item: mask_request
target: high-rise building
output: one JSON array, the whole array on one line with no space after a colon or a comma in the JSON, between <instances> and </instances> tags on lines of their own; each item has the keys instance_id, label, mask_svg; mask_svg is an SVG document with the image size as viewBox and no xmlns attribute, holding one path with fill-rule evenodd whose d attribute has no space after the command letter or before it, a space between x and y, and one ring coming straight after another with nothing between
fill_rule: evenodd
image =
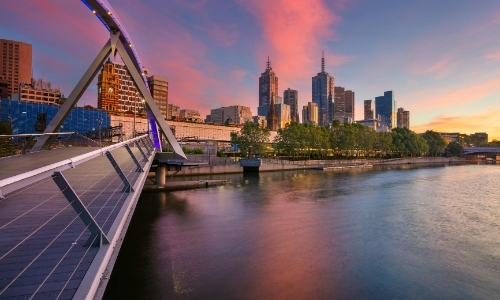
<instances>
[{"instance_id":1,"label":"high-rise building","mask_svg":"<svg viewBox=\"0 0 500 300\"><path fill-rule=\"evenodd\" d=\"M352 120L355 120L355 92L354 92L351 90L346 90L344 94L345 98L345 109L344 118L349 118L351 121L352 123Z\"/></svg>"},{"instance_id":2,"label":"high-rise building","mask_svg":"<svg viewBox=\"0 0 500 300\"><path fill-rule=\"evenodd\" d=\"M319 123L320 126L325 126L333 121L333 107L334 85L334 78L328 74L325 70L325 60L323 55L322 59L321 70L322 71L312 78L312 102L317 103L318 107Z\"/></svg>"},{"instance_id":3,"label":"high-rise building","mask_svg":"<svg viewBox=\"0 0 500 300\"><path fill-rule=\"evenodd\" d=\"M277 103L278 91L278 78L273 70L272 70L270 61L268 56L265 73L261 73L259 80L259 107L269 105L269 110L266 116L267 118L267 125L269 129L274 131L278 129L278 119L275 111L274 104Z\"/></svg>"},{"instance_id":4,"label":"high-rise building","mask_svg":"<svg viewBox=\"0 0 500 300\"><path fill-rule=\"evenodd\" d=\"M200 117L200 114L198 110L188 109L181 109L180 112L180 116L183 117L187 118Z\"/></svg>"},{"instance_id":5,"label":"high-rise building","mask_svg":"<svg viewBox=\"0 0 500 300\"><path fill-rule=\"evenodd\" d=\"M59 88L52 88L51 83L46 81L43 79L37 79L32 78L31 83L21 83L19 88L21 101L37 103L44 104L61 105L61 92Z\"/></svg>"},{"instance_id":6,"label":"high-rise building","mask_svg":"<svg viewBox=\"0 0 500 300\"><path fill-rule=\"evenodd\" d=\"M292 122L299 122L298 105L298 92L299 91L288 88L288 89L284 91L284 97L283 95L284 103L285 104L286 104L290 106L290 117Z\"/></svg>"},{"instance_id":7,"label":"high-rise building","mask_svg":"<svg viewBox=\"0 0 500 300\"><path fill-rule=\"evenodd\" d=\"M10 40L0 39L0 77L7 81L8 97L19 92L19 83L30 83L32 75L32 45L27 43L14 41Z\"/></svg>"},{"instance_id":8,"label":"high-rise building","mask_svg":"<svg viewBox=\"0 0 500 300\"><path fill-rule=\"evenodd\" d=\"M409 111L405 111L404 108L400 107L397 111L397 127L400 128L410 128L410 113Z\"/></svg>"},{"instance_id":9,"label":"high-rise building","mask_svg":"<svg viewBox=\"0 0 500 300\"><path fill-rule=\"evenodd\" d=\"M343 121L345 113L345 87L335 86L334 89L334 109L333 116L334 120L337 120L343 123Z\"/></svg>"},{"instance_id":10,"label":"high-rise building","mask_svg":"<svg viewBox=\"0 0 500 300\"><path fill-rule=\"evenodd\" d=\"M318 104L313 102L308 102L308 106L303 106L302 115L302 123L312 123L316 125L318 125L319 112L318 109Z\"/></svg>"},{"instance_id":11,"label":"high-rise building","mask_svg":"<svg viewBox=\"0 0 500 300\"><path fill-rule=\"evenodd\" d=\"M370 120L374 119L375 112L374 111L373 101L371 100L364 100L364 120Z\"/></svg>"},{"instance_id":12,"label":"high-rise building","mask_svg":"<svg viewBox=\"0 0 500 300\"><path fill-rule=\"evenodd\" d=\"M381 126L384 126L390 129L397 127L396 110L396 102L393 91L386 91L383 96L375 97L375 106L376 116L380 115L381 119Z\"/></svg>"},{"instance_id":13,"label":"high-rise building","mask_svg":"<svg viewBox=\"0 0 500 300\"><path fill-rule=\"evenodd\" d=\"M151 94L162 115L165 119L167 118L168 96L168 79L164 77L156 75L152 75L147 78L148 83Z\"/></svg>"},{"instance_id":14,"label":"high-rise building","mask_svg":"<svg viewBox=\"0 0 500 300\"><path fill-rule=\"evenodd\" d=\"M355 94L352 90L347 90L343 87L338 86L334 88L334 102L333 106L334 110L334 120L338 120L341 124L345 123L345 120L354 120L355 110Z\"/></svg>"}]
</instances>

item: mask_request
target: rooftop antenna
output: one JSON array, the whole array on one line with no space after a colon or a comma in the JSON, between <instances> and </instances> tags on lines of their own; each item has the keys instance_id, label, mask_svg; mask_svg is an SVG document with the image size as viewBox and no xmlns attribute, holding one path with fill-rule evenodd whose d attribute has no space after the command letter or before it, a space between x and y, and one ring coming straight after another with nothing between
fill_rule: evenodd
<instances>
[{"instance_id":1,"label":"rooftop antenna","mask_svg":"<svg viewBox=\"0 0 500 300\"><path fill-rule=\"evenodd\" d=\"M324 49L322 52L322 61L321 65L322 69L322 73L326 72L325 71L325 64L324 53Z\"/></svg>"},{"instance_id":2,"label":"rooftop antenna","mask_svg":"<svg viewBox=\"0 0 500 300\"><path fill-rule=\"evenodd\" d=\"M271 69L271 64L269 59L269 55L268 58L268 60L266 66L267 64L266 70L271 70L272 68Z\"/></svg>"}]
</instances>

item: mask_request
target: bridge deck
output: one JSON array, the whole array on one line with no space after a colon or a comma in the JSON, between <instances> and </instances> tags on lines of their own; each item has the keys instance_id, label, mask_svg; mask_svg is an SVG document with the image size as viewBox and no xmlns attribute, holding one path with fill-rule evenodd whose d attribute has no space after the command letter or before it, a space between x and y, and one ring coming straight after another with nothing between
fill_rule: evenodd
<instances>
[{"instance_id":1,"label":"bridge deck","mask_svg":"<svg viewBox=\"0 0 500 300\"><path fill-rule=\"evenodd\" d=\"M94 261L99 248L82 246L90 236L90 231L50 177L22 189L8 194L0 203L0 299L68 299L73 297ZM130 195L122 190L124 185L106 156L101 156L65 171L63 174L103 231L107 235L115 222L123 222L116 219ZM0 179L1 179L97 149L75 147L30 154L23 156L0 159ZM133 187L140 192L144 183L140 172L136 172L136 166L125 148L121 148L111 152ZM141 154L137 148L131 148L134 155L139 158ZM152 161L140 163L144 167Z\"/></svg>"}]
</instances>

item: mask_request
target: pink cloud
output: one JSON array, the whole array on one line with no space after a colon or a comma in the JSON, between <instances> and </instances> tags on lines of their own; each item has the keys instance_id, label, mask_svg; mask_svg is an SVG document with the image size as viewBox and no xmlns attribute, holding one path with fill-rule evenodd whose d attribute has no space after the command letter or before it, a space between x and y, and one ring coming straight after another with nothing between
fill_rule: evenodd
<instances>
[{"instance_id":1,"label":"pink cloud","mask_svg":"<svg viewBox=\"0 0 500 300\"><path fill-rule=\"evenodd\" d=\"M411 64L409 68L409 73L415 75L419 76L426 75L432 75L436 79L442 79L447 77L452 74L456 67L456 63L451 62L451 57L444 57L438 61L430 64L423 63L422 61L416 61Z\"/></svg>"},{"instance_id":2,"label":"pink cloud","mask_svg":"<svg viewBox=\"0 0 500 300\"><path fill-rule=\"evenodd\" d=\"M403 100L404 103L415 103L416 107L409 107L410 110L427 111L431 111L451 106L457 107L456 106L474 102L488 96L494 95L498 93L498 86L500 86L500 79L495 79L485 82L460 88L452 87L437 89L417 91L407 96Z\"/></svg>"},{"instance_id":3,"label":"pink cloud","mask_svg":"<svg viewBox=\"0 0 500 300\"><path fill-rule=\"evenodd\" d=\"M500 60L500 52L496 53L492 53L486 54L485 53L484 58L494 60Z\"/></svg>"}]
</instances>

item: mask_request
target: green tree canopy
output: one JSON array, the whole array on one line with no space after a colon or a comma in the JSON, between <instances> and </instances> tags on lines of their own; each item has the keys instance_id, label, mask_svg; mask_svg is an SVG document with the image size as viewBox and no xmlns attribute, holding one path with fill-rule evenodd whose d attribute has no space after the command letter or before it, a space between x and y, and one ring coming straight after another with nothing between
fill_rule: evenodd
<instances>
[{"instance_id":1,"label":"green tree canopy","mask_svg":"<svg viewBox=\"0 0 500 300\"><path fill-rule=\"evenodd\" d=\"M406 128L396 128L392 130L393 146L393 152L401 156L419 156L427 153L429 148L425 140L414 132L405 127Z\"/></svg>"},{"instance_id":2,"label":"green tree canopy","mask_svg":"<svg viewBox=\"0 0 500 300\"><path fill-rule=\"evenodd\" d=\"M455 141L451 141L447 146L444 152L446 157L456 156L460 157L464 155L464 150L463 146L459 143Z\"/></svg>"},{"instance_id":3,"label":"green tree canopy","mask_svg":"<svg viewBox=\"0 0 500 300\"><path fill-rule=\"evenodd\" d=\"M439 133L431 130L427 130L422 136L426 141L428 145L429 149L428 153L429 151L430 156L438 156L442 154L444 152L447 145L446 141L443 139Z\"/></svg>"},{"instance_id":4,"label":"green tree canopy","mask_svg":"<svg viewBox=\"0 0 500 300\"><path fill-rule=\"evenodd\" d=\"M250 122L246 122L240 132L231 132L231 143L234 145L238 145L239 150L246 156L251 145L253 154L263 154L265 150L265 144L269 142L269 138L270 134L269 129L260 126L256 124Z\"/></svg>"}]
</instances>

